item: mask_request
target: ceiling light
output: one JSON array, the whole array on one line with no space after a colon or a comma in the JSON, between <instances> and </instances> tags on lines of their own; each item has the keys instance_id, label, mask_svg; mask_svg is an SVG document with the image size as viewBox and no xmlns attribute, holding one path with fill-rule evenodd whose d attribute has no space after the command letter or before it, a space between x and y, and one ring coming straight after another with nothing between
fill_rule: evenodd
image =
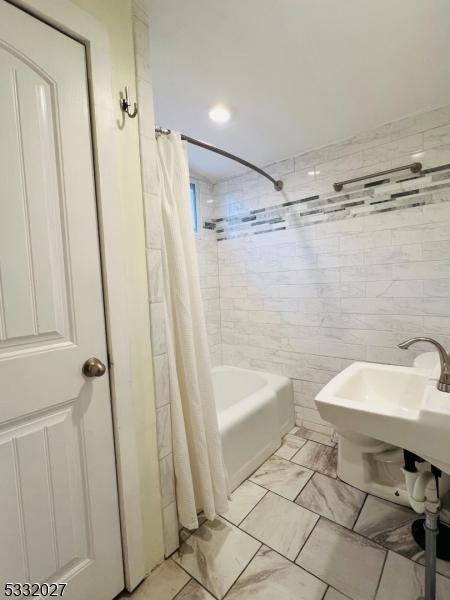
<instances>
[{"instance_id":1,"label":"ceiling light","mask_svg":"<svg viewBox=\"0 0 450 600\"><path fill-rule=\"evenodd\" d=\"M316 169L314 169L310 171L309 170L308 175L312 176L320 174L320 171Z\"/></svg>"},{"instance_id":2,"label":"ceiling light","mask_svg":"<svg viewBox=\"0 0 450 600\"><path fill-rule=\"evenodd\" d=\"M308 172L308 175L313 176L315 175L315 171L313 170L312 170Z\"/></svg>"},{"instance_id":3,"label":"ceiling light","mask_svg":"<svg viewBox=\"0 0 450 600\"><path fill-rule=\"evenodd\" d=\"M418 152L411 155L413 159L414 158L417 159L422 157L424 156L424 152L422 151L423 152Z\"/></svg>"},{"instance_id":4,"label":"ceiling light","mask_svg":"<svg viewBox=\"0 0 450 600\"><path fill-rule=\"evenodd\" d=\"M231 115L229 109L222 105L215 105L210 109L209 114L209 118L215 122L220 123L224 123L229 120Z\"/></svg>"}]
</instances>

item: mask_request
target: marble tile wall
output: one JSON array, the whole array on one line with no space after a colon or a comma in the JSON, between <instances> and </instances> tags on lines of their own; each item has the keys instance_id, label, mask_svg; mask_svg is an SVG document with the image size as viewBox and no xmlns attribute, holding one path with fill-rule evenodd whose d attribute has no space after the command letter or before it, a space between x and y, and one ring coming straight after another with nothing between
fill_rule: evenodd
<instances>
[{"instance_id":1,"label":"marble tile wall","mask_svg":"<svg viewBox=\"0 0 450 600\"><path fill-rule=\"evenodd\" d=\"M169 378L166 339L165 312L162 273L159 209L160 198L157 191L156 178L156 146L154 130L153 97L150 62L149 35L149 18L145 3L140 0L134 0L133 4L138 103L139 107L139 133L142 162L141 166L144 196L148 278L149 282L149 304L154 377L161 494L162 502L162 516L166 557L179 546L178 523L175 495L175 483L173 465Z\"/></svg>"},{"instance_id":2,"label":"marble tile wall","mask_svg":"<svg viewBox=\"0 0 450 600\"><path fill-rule=\"evenodd\" d=\"M320 388L353 360L365 360L409 365L420 348L403 352L395 347L399 342L411 335L432 335L450 348L450 171L448 167L416 180L363 187L364 183L344 189L345 194L338 199L331 186L334 182L421 160L424 170L450 164L450 105L442 108L386 125L343 142L300 155L267 167L271 174L284 180L284 192L275 192L270 183L256 174L250 173L217 183L212 190L217 238L228 237L218 242L220 321L223 363L271 371L289 376L293 380L297 423L326 434L331 428L319 417L313 398ZM264 221L262 208L286 205L269 213L271 218L289 222L252 224L256 219L242 222L241 218L256 216L258 221ZM322 219L323 210L334 210L335 214ZM405 171L399 178L408 180L412 175ZM297 202L316 195L319 199ZM310 214L301 214L304 205Z\"/></svg>"},{"instance_id":3,"label":"marble tile wall","mask_svg":"<svg viewBox=\"0 0 450 600\"><path fill-rule=\"evenodd\" d=\"M212 188L212 184L196 175L191 180L197 184L198 202L200 214L199 225L199 231L196 237L200 282L204 306L212 365L222 365L222 353L220 319L219 279L218 262L218 249L215 230L204 227L204 223L210 223L214 213L214 202Z\"/></svg>"}]
</instances>

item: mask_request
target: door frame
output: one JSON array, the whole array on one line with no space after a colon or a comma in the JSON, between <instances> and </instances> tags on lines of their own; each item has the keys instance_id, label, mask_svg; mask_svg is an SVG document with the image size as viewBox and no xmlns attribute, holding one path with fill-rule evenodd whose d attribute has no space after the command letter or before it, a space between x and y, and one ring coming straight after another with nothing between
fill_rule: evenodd
<instances>
[{"instance_id":1,"label":"door frame","mask_svg":"<svg viewBox=\"0 0 450 600\"><path fill-rule=\"evenodd\" d=\"M127 320L127 298L123 283L127 275L125 245L122 232L120 209L119 188L117 173L118 158L110 122L113 114L112 65L108 36L103 24L68 0L7 0L7 1L82 43L86 49L93 154L105 312L107 345L110 365L109 370L120 517L125 582L128 590L134 589L147 574L145 554L143 519L140 494L139 459L138 455L133 401L129 344L131 327ZM159 495L159 488L154 493Z\"/></svg>"}]
</instances>

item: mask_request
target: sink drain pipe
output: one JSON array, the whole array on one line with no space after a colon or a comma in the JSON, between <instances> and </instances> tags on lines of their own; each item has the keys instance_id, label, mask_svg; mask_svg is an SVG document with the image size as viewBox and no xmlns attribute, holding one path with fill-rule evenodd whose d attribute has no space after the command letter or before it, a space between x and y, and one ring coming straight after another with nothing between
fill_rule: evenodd
<instances>
[{"instance_id":1,"label":"sink drain pipe","mask_svg":"<svg viewBox=\"0 0 450 600\"><path fill-rule=\"evenodd\" d=\"M425 531L425 598L417 600L436 600L436 558L437 538L439 531L440 502L439 497L439 481L440 471L432 466L432 470L419 473L415 466L416 460L424 463L422 459L405 450L405 467L403 471L410 503L415 512L421 514L425 513L425 520L423 524ZM414 523L422 527L422 521Z\"/></svg>"}]
</instances>

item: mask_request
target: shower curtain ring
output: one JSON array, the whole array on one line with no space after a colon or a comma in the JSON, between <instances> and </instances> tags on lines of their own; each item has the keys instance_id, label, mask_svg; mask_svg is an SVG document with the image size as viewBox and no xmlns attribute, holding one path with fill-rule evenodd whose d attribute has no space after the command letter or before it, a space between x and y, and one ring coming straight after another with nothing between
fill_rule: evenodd
<instances>
[{"instance_id":1,"label":"shower curtain ring","mask_svg":"<svg viewBox=\"0 0 450 600\"><path fill-rule=\"evenodd\" d=\"M135 118L137 114L138 110L136 101L135 103L134 101L134 108L131 112L130 110L131 104L129 101L128 96L128 88L129 87L125 86L125 96L120 98L120 106L121 110L125 113L131 118Z\"/></svg>"}]
</instances>

